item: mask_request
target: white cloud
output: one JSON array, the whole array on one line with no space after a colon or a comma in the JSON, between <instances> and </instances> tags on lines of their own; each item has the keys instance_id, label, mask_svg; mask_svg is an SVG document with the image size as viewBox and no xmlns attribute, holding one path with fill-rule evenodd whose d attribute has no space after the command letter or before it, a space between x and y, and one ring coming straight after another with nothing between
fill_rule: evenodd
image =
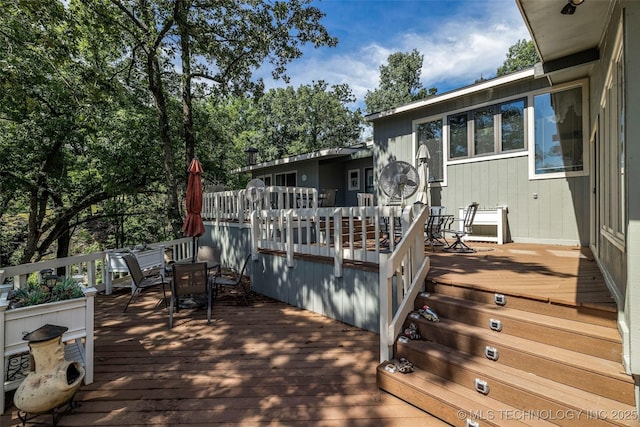
<instances>
[{"instance_id":1,"label":"white cloud","mask_svg":"<svg viewBox=\"0 0 640 427\"><path fill-rule=\"evenodd\" d=\"M494 77L496 70L504 61L509 47L521 39L530 39L515 2L500 2L500 7L496 7L495 1L489 2L471 1L468 8L459 8L463 13L435 22L427 22L420 26L426 30L419 33L415 31L400 33L388 41L366 42L353 51L322 49L306 50L304 56L288 66L288 74L294 87L322 79L331 84L348 83L358 100L357 106L363 107L363 100L367 91L379 87L379 66L385 64L389 55L395 52L410 52L415 48L424 55L421 79L426 88L436 86L442 92L472 83L481 76L485 78ZM268 87L282 86L283 82L274 82L265 79Z\"/></svg>"}]
</instances>

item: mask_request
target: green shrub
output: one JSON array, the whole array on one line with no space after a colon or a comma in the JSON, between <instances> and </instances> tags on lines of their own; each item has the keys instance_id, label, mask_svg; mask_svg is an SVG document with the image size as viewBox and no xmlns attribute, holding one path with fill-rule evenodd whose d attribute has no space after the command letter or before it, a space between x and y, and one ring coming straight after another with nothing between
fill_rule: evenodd
<instances>
[{"instance_id":1,"label":"green shrub","mask_svg":"<svg viewBox=\"0 0 640 427\"><path fill-rule=\"evenodd\" d=\"M76 281L69 277L63 278L55 284L51 291L43 284L33 281L30 276L26 285L15 290L10 293L11 308L15 308L24 307L65 300L83 297L84 295L82 287Z\"/></svg>"},{"instance_id":2,"label":"green shrub","mask_svg":"<svg viewBox=\"0 0 640 427\"><path fill-rule=\"evenodd\" d=\"M76 298L83 297L84 295L82 288L76 281L68 277L66 277L57 283L56 283L51 292L51 301L59 301Z\"/></svg>"}]
</instances>

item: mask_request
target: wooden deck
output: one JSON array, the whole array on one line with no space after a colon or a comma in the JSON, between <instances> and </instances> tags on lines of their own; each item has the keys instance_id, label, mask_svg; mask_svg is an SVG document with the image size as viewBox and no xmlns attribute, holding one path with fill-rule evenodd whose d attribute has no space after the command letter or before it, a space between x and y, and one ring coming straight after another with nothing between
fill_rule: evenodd
<instances>
[{"instance_id":1,"label":"wooden deck","mask_svg":"<svg viewBox=\"0 0 640 427\"><path fill-rule=\"evenodd\" d=\"M511 243L502 245L483 243L469 242L470 246L477 250L477 253L465 254L446 253L437 249L433 253L429 247L426 252L431 258L431 270L427 279L445 284L457 285L526 297L537 300L563 305L594 308L609 311L616 311L616 305L589 248L547 245Z\"/></svg>"},{"instance_id":2,"label":"wooden deck","mask_svg":"<svg viewBox=\"0 0 640 427\"><path fill-rule=\"evenodd\" d=\"M214 323L206 325L206 310L182 310L176 314L174 329L168 330L168 309L157 305L161 294L150 292L131 305L125 315L122 311L128 297L124 292L112 296L98 295L96 299L95 383L81 387L75 399L81 404L73 413L63 416L58 426L181 426L241 425L402 426L411 425L434 426L448 425L376 387L376 367L379 361L378 335L257 295L250 307L238 306L231 298L221 298L214 307ZM0 426L19 425L15 407L10 407L0 419ZM32 423L51 423L51 416L39 416Z\"/></svg>"},{"instance_id":3,"label":"wooden deck","mask_svg":"<svg viewBox=\"0 0 640 427\"><path fill-rule=\"evenodd\" d=\"M181 310L177 315L174 329L168 330L168 309L157 305L161 294L148 293L131 306L126 314L121 312L129 295L122 293L96 296L95 383L80 389L76 398L80 405L73 414L64 415L59 426L188 425L193 426L228 425L404 426L408 425L441 426L447 425L376 387L376 373L379 357L378 335L260 296L255 297L250 307L236 305L236 299L222 298L215 303L213 325L206 325L206 311ZM584 248L560 246L513 244L472 244L479 251L474 254L451 254L425 249L433 264L428 279L444 285L463 286L517 295L563 305L596 308L614 313L615 306L590 251ZM19 425L15 407L10 407L0 419L0 426ZM49 423L51 417L38 417L34 422Z\"/></svg>"}]
</instances>

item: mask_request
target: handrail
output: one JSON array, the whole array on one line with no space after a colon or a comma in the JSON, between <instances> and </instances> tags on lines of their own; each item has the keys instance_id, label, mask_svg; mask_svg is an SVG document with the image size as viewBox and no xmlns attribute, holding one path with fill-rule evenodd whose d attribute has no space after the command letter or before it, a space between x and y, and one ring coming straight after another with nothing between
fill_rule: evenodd
<instances>
[{"instance_id":1,"label":"handrail","mask_svg":"<svg viewBox=\"0 0 640 427\"><path fill-rule=\"evenodd\" d=\"M95 252L90 254L79 255L5 267L0 268L0 286L8 278L13 278L13 286L18 287L26 285L29 275L48 269L56 270L60 268L65 268L65 276L77 278L86 287L96 287L106 285L107 279L107 257L114 252L128 251L127 247L118 249ZM150 244L149 248L157 248L162 247L173 254L173 260L181 260L192 256L192 239L187 237L178 239Z\"/></svg>"},{"instance_id":2,"label":"handrail","mask_svg":"<svg viewBox=\"0 0 640 427\"><path fill-rule=\"evenodd\" d=\"M380 253L395 250L397 236L402 229L408 229L408 224L401 225L401 212L398 207L377 207L338 207L278 210L274 209L255 211L251 217L252 243L255 251L262 249L286 252L287 265L292 267L294 253L329 257L333 257L335 261L334 275L341 277L342 264L344 260L378 263ZM379 237L386 234L387 247L381 243Z\"/></svg>"},{"instance_id":3,"label":"handrail","mask_svg":"<svg viewBox=\"0 0 640 427\"><path fill-rule=\"evenodd\" d=\"M380 279L379 290L380 312L380 361L389 360L392 356L392 349L395 338L399 333L405 319L413 308L413 302L420 291L424 290L424 282L430 267L430 259L424 255L424 226L429 214L429 207L422 207L414 220L410 221L412 207L406 207L403 212L404 221L412 223L394 251L385 262L380 262ZM393 306L393 293L394 280L395 278L397 308Z\"/></svg>"},{"instance_id":4,"label":"handrail","mask_svg":"<svg viewBox=\"0 0 640 427\"><path fill-rule=\"evenodd\" d=\"M217 224L221 221L232 221L245 222L250 221L251 212L255 210L280 209L318 208L318 190L310 187L298 187L268 186L263 189L256 200L251 201L246 197L247 189L203 194L202 218L212 220Z\"/></svg>"}]
</instances>

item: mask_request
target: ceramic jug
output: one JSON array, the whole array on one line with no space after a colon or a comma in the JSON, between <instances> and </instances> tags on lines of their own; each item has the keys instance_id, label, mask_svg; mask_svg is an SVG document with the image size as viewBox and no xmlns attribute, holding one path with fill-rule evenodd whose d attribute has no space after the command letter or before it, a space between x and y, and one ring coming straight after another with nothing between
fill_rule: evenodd
<instances>
[{"instance_id":1,"label":"ceramic jug","mask_svg":"<svg viewBox=\"0 0 640 427\"><path fill-rule=\"evenodd\" d=\"M79 362L64 360L64 345L62 341L62 335L69 328L53 325L46 325L26 335L23 339L28 340L32 361L31 370L15 392L14 403L17 408L25 412L34 414L46 412L70 401L81 384L85 374L84 368Z\"/></svg>"}]
</instances>

